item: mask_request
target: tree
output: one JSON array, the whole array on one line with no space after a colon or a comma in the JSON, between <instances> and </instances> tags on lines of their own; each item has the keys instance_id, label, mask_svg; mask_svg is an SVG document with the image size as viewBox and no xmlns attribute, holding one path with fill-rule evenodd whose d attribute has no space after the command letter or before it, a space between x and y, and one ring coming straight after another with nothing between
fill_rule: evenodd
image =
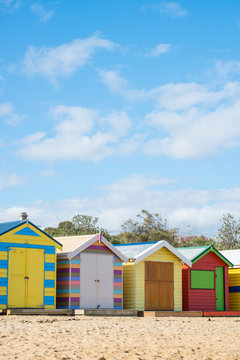
<instances>
[{"instance_id":1,"label":"tree","mask_svg":"<svg viewBox=\"0 0 240 360\"><path fill-rule=\"evenodd\" d=\"M178 246L180 247L199 246L207 246L212 245L217 246L217 244L213 239L206 237L203 235L198 236L196 235L188 235L186 236L179 236L178 239Z\"/></svg>"},{"instance_id":2,"label":"tree","mask_svg":"<svg viewBox=\"0 0 240 360\"><path fill-rule=\"evenodd\" d=\"M94 234L98 233L100 228L99 228L98 224L99 218L97 217L91 217L93 216L78 214L80 215L75 215L72 219L72 221L66 221L60 222L56 228L52 227L47 227L44 231L49 234L49 235L55 237L60 236L70 236L79 235ZM103 234L105 238L110 239L110 236L106 229L101 229L101 233Z\"/></svg>"},{"instance_id":3,"label":"tree","mask_svg":"<svg viewBox=\"0 0 240 360\"><path fill-rule=\"evenodd\" d=\"M217 238L219 242L219 247L222 249L230 249L239 248L240 246L240 223L237 223L234 216L229 213L225 214L223 214L223 216L221 220L221 227L218 229L218 233Z\"/></svg>"},{"instance_id":4,"label":"tree","mask_svg":"<svg viewBox=\"0 0 240 360\"><path fill-rule=\"evenodd\" d=\"M168 241L171 245L176 245L177 238L176 240L177 229L168 227L166 219L162 219L161 215L157 213L153 214L143 209L140 214L137 215L138 220L129 219L122 224L122 232L116 236L112 239L114 243L123 243L140 242L155 241L164 240Z\"/></svg>"}]
</instances>

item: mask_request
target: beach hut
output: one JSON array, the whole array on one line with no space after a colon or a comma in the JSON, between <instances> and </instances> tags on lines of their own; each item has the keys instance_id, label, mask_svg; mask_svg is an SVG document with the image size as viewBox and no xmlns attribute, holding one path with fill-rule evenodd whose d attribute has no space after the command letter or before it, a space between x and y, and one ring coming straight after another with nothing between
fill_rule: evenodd
<instances>
[{"instance_id":1,"label":"beach hut","mask_svg":"<svg viewBox=\"0 0 240 360\"><path fill-rule=\"evenodd\" d=\"M126 244L114 245L119 250L129 259L128 262L123 264L123 296L124 308L129 309L135 309L140 311L149 310L182 311L182 262L191 267L191 261L184 257L179 251L173 248L168 242L164 241L141 243Z\"/></svg>"},{"instance_id":2,"label":"beach hut","mask_svg":"<svg viewBox=\"0 0 240 360\"><path fill-rule=\"evenodd\" d=\"M64 237L59 237L56 239L63 244L63 253L57 254L57 308L86 309L92 309L96 308L103 309L122 309L122 263L128 259L107 240L100 234Z\"/></svg>"},{"instance_id":3,"label":"beach hut","mask_svg":"<svg viewBox=\"0 0 240 360\"><path fill-rule=\"evenodd\" d=\"M20 220L16 221L0 223L0 309L13 308L42 308L51 309L56 308L56 249L62 250L62 245L48 235L27 219L27 213L20 213Z\"/></svg>"},{"instance_id":4,"label":"beach hut","mask_svg":"<svg viewBox=\"0 0 240 360\"><path fill-rule=\"evenodd\" d=\"M233 268L229 268L228 274L229 280L229 310L233 311L235 310L240 311L240 249L235 249L237 250L227 250L221 251L221 254L225 257L233 264Z\"/></svg>"},{"instance_id":5,"label":"beach hut","mask_svg":"<svg viewBox=\"0 0 240 360\"><path fill-rule=\"evenodd\" d=\"M192 262L192 269L185 265L182 270L183 274L182 276L183 298L183 310L190 311L220 311L229 310L228 272L229 266L232 266L231 262L211 245L209 246L177 248L179 249L177 250Z\"/></svg>"}]
</instances>

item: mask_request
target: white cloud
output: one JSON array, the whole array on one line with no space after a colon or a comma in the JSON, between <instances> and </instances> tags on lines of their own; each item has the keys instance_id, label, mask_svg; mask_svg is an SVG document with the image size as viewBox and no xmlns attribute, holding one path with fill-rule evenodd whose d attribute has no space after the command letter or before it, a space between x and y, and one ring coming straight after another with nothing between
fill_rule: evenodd
<instances>
[{"instance_id":1,"label":"white cloud","mask_svg":"<svg viewBox=\"0 0 240 360\"><path fill-rule=\"evenodd\" d=\"M161 89L158 100L156 109L146 116L147 122L158 130L159 135L146 143L144 147L144 152L150 155L166 155L175 158L197 158L215 154L221 150L240 146L240 101L238 100L240 92L240 83L228 83L222 90L216 91L209 90L205 87L194 84L172 84L165 86L165 90Z\"/></svg>"},{"instance_id":2,"label":"white cloud","mask_svg":"<svg viewBox=\"0 0 240 360\"><path fill-rule=\"evenodd\" d=\"M170 51L171 46L169 45L171 44L159 44L153 48L148 55L148 56L153 57L157 57Z\"/></svg>"},{"instance_id":3,"label":"white cloud","mask_svg":"<svg viewBox=\"0 0 240 360\"><path fill-rule=\"evenodd\" d=\"M119 232L121 224L129 218L134 218L142 209L146 209L152 213L157 212L167 219L170 226L180 227L184 224L190 225L199 234L212 235L216 232L223 213L229 212L233 214L239 219L240 215L239 205L240 199L240 188L233 188L219 189L211 191L196 189L178 189L172 190L168 188L174 186L174 181L156 176L148 176L144 174L135 174L126 178L116 180L98 190L103 190L102 194L96 197L75 197L68 199L62 199L56 202L49 202L37 201L31 204L22 204L22 206L7 208L0 208L0 218L4 221L15 220L20 212L24 210L28 213L31 221L44 227L49 226L56 226L58 222L65 220L70 220L75 214L87 214L100 217L101 226L112 232Z\"/></svg>"},{"instance_id":4,"label":"white cloud","mask_svg":"<svg viewBox=\"0 0 240 360\"><path fill-rule=\"evenodd\" d=\"M172 18L182 18L188 16L188 10L182 7L181 6L179 3L173 2L165 2L165 1L158 4L152 4L143 6L141 9L143 11L150 9L164 15L168 16Z\"/></svg>"},{"instance_id":5,"label":"white cloud","mask_svg":"<svg viewBox=\"0 0 240 360\"><path fill-rule=\"evenodd\" d=\"M55 132L55 137L48 137L43 133L36 133L29 136L21 141L25 144L19 151L22 156L29 159L53 161L57 160L76 159L82 161L88 160L95 161L99 161L110 155L114 152L114 146L117 146L121 138L125 136L129 129L130 123L128 116L125 112L113 112L102 118L93 110L80 107L69 107L61 105L52 108L51 113L57 123L54 128ZM107 128L103 131L97 130L99 125Z\"/></svg>"},{"instance_id":6,"label":"white cloud","mask_svg":"<svg viewBox=\"0 0 240 360\"><path fill-rule=\"evenodd\" d=\"M146 138L141 147L136 141L125 140L126 150L129 145L129 152L132 144L132 150L142 148L145 154L158 156L165 155L174 158L198 158L216 154L219 151L240 146L240 82L228 82L224 86L216 88L206 84L190 83L169 83L149 90L143 89L140 90L131 88L126 79L122 78L116 71L101 71L99 72L102 82L114 93L122 96L129 101L153 102L152 110L145 115L145 127L142 136ZM122 148L124 154L124 145Z\"/></svg>"},{"instance_id":7,"label":"white cloud","mask_svg":"<svg viewBox=\"0 0 240 360\"><path fill-rule=\"evenodd\" d=\"M140 90L130 88L128 83L127 80L120 76L120 75L117 71L111 70L104 70L100 69L102 70L98 70L99 75L101 80L103 84L105 84L110 91L115 94L118 94L131 101L138 100L146 98L147 94L145 90L144 89Z\"/></svg>"},{"instance_id":8,"label":"white cloud","mask_svg":"<svg viewBox=\"0 0 240 360\"><path fill-rule=\"evenodd\" d=\"M29 75L38 75L47 77L52 81L56 81L57 78L64 78L70 76L89 61L94 53L98 49L113 50L116 45L112 42L96 35L85 39L76 39L68 43L55 47L48 47L44 46L37 48L30 46L26 53L23 62L23 72Z\"/></svg>"},{"instance_id":9,"label":"white cloud","mask_svg":"<svg viewBox=\"0 0 240 360\"><path fill-rule=\"evenodd\" d=\"M9 103L6 103L0 104L0 117L4 118L5 123L9 124L7 125L15 126L19 124L20 122L26 118L26 116L21 114L17 114L14 110L14 108L12 104L8 102Z\"/></svg>"},{"instance_id":10,"label":"white cloud","mask_svg":"<svg viewBox=\"0 0 240 360\"><path fill-rule=\"evenodd\" d=\"M5 188L9 187L13 187L21 185L24 181L24 179L16 174L12 173L13 174L0 174L0 191L4 189Z\"/></svg>"},{"instance_id":11,"label":"white cloud","mask_svg":"<svg viewBox=\"0 0 240 360\"><path fill-rule=\"evenodd\" d=\"M22 1L8 0L0 0L0 9L2 5L2 7L3 7L10 12L14 12L19 10L19 9L23 4L23 2Z\"/></svg>"},{"instance_id":12,"label":"white cloud","mask_svg":"<svg viewBox=\"0 0 240 360\"><path fill-rule=\"evenodd\" d=\"M35 15L39 18L41 22L46 22L51 19L52 15L53 17L54 11L52 10L46 10L46 8L42 5L38 3L33 3L30 8Z\"/></svg>"}]
</instances>

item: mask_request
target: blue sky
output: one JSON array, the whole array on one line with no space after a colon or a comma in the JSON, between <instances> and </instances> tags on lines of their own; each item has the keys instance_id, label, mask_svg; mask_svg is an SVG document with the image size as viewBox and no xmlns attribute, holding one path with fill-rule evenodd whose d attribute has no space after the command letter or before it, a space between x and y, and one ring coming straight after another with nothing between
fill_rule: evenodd
<instances>
[{"instance_id":1,"label":"blue sky","mask_svg":"<svg viewBox=\"0 0 240 360\"><path fill-rule=\"evenodd\" d=\"M60 221L70 219L77 213L99 216L101 225L113 232L118 232L123 221L134 216L143 208L167 218L170 226L179 227L181 233L189 232L212 236L216 233L222 213L230 212L240 218L240 171L239 167L240 149L240 1L183 1L179 2L134 0L98 1L41 1L0 0L0 217L2 221L15 220L19 212L25 210L33 222L42 226L56 225Z\"/></svg>"}]
</instances>

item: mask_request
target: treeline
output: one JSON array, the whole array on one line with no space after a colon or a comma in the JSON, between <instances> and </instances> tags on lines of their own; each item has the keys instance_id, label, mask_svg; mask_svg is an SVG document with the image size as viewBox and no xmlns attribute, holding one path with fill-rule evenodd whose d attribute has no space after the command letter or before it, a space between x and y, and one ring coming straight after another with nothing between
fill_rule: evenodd
<instances>
[{"instance_id":1,"label":"treeline","mask_svg":"<svg viewBox=\"0 0 240 360\"><path fill-rule=\"evenodd\" d=\"M233 215L228 213L223 215L221 221L221 225L215 238L212 238L201 235L200 236L194 235L181 236L179 233L179 229L169 227L166 219L163 219L159 213L152 214L146 210L141 210L140 214L137 215L135 220L129 219L123 222L120 233L116 235L111 235L107 229L101 228L101 232L111 243L129 243L165 240L175 247L198 246L206 246L212 244L219 249L229 249L240 248L240 222L237 222ZM86 215L75 215L71 221L64 221L59 223L57 227L48 227L43 230L53 237L81 235L98 233L100 229L99 224L99 218Z\"/></svg>"}]
</instances>

